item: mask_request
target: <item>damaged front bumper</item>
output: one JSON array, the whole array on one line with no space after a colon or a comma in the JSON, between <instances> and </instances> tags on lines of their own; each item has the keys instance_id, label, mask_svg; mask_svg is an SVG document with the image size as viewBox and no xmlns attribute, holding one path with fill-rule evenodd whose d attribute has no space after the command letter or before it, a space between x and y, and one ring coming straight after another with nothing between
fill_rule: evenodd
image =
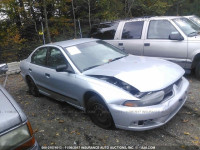
<instances>
[{"instance_id":1,"label":"damaged front bumper","mask_svg":"<svg viewBox=\"0 0 200 150\"><path fill-rule=\"evenodd\" d=\"M116 127L122 129L138 131L140 131L152 129L163 125L167 123L170 119L174 117L175 115L181 108L184 104L187 98L187 95L189 86L189 82L183 77L183 79L181 85L178 89L175 87L173 87L174 95L170 98L166 100L159 104L150 106L140 107L129 107L120 105L112 104L108 104L109 109L111 113Z\"/></svg>"}]
</instances>

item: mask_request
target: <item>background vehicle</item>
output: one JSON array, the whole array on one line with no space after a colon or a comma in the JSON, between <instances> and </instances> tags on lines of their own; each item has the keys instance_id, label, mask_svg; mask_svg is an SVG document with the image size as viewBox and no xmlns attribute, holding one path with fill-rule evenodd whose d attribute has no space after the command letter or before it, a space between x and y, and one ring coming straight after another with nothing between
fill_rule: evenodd
<instances>
[{"instance_id":1,"label":"background vehicle","mask_svg":"<svg viewBox=\"0 0 200 150\"><path fill-rule=\"evenodd\" d=\"M8 68L7 64L0 64L0 75L5 74L7 72Z\"/></svg>"},{"instance_id":2,"label":"background vehicle","mask_svg":"<svg viewBox=\"0 0 200 150\"><path fill-rule=\"evenodd\" d=\"M40 149L33 135L33 131L31 127L30 123L20 107L7 91L0 85L0 135L0 149L3 150L9 150L14 149L19 150L23 149L24 150L28 149L31 150L38 150ZM5 64L0 65L0 73L5 73L7 68Z\"/></svg>"},{"instance_id":3,"label":"background vehicle","mask_svg":"<svg viewBox=\"0 0 200 150\"><path fill-rule=\"evenodd\" d=\"M109 129L115 125L118 128L132 130L146 130L158 127L168 122L181 108L184 104L187 98L187 93L189 82L183 77L184 71L181 67L173 63L164 60L130 55L115 47L103 41L95 39L79 39L59 42L45 45L39 47L26 59L20 63L21 73L29 88L30 93L35 96L39 96L40 93L60 101L64 101L78 108L87 112L94 123L102 128Z\"/></svg>"},{"instance_id":4,"label":"background vehicle","mask_svg":"<svg viewBox=\"0 0 200 150\"><path fill-rule=\"evenodd\" d=\"M130 20L111 22L102 23L98 25L93 26L91 30L90 37L97 38L104 40L117 47L131 54L145 56L155 57L165 59L176 63L183 67L188 72L194 69L196 74L196 78L200 79L200 37L199 33L200 27L199 27L188 19L183 17L150 17L148 18L138 18Z\"/></svg>"},{"instance_id":5,"label":"background vehicle","mask_svg":"<svg viewBox=\"0 0 200 150\"><path fill-rule=\"evenodd\" d=\"M187 18L200 27L200 18L199 17L195 15L190 15L192 16L183 16Z\"/></svg>"}]
</instances>

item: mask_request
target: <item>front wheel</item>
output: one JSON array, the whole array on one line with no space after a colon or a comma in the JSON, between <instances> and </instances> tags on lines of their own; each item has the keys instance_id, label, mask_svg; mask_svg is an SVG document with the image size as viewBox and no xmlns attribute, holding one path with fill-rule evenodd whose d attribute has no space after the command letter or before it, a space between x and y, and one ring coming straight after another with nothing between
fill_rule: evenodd
<instances>
[{"instance_id":1,"label":"front wheel","mask_svg":"<svg viewBox=\"0 0 200 150\"><path fill-rule=\"evenodd\" d=\"M104 103L103 103L99 97L95 96L94 96L90 98L87 103L87 112L93 122L93 123L102 128L106 129L110 129L114 127L114 123L111 115L108 109Z\"/></svg>"},{"instance_id":2,"label":"front wheel","mask_svg":"<svg viewBox=\"0 0 200 150\"><path fill-rule=\"evenodd\" d=\"M195 75L198 80L200 80L200 63L199 61L195 68Z\"/></svg>"}]
</instances>

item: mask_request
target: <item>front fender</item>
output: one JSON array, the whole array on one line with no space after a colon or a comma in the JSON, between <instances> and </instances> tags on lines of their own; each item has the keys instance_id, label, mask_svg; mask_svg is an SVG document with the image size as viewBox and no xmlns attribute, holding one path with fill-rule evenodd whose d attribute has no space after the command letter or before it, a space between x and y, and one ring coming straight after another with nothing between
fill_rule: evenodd
<instances>
[{"instance_id":1,"label":"front fender","mask_svg":"<svg viewBox=\"0 0 200 150\"><path fill-rule=\"evenodd\" d=\"M89 84L88 83L88 88L86 88L84 93L91 92L96 94L101 97L105 104L109 104L113 103L116 104L120 104L126 100L139 100L131 94L121 88L120 88L105 81L91 77L87 77L87 81ZM81 101L84 101L84 96L83 94L83 100Z\"/></svg>"}]
</instances>

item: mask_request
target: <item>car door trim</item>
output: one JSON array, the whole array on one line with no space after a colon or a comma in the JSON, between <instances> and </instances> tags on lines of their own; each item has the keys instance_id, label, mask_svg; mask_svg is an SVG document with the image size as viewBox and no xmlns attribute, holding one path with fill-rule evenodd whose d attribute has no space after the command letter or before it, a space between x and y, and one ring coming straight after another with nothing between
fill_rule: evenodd
<instances>
[{"instance_id":1,"label":"car door trim","mask_svg":"<svg viewBox=\"0 0 200 150\"><path fill-rule=\"evenodd\" d=\"M60 101L64 101L65 103L65 99L67 101L71 100L75 102L77 102L79 101L75 99L67 96L59 93L51 90L42 86L38 85L36 86L40 89L38 90L41 90L42 94L43 92L48 94L50 94L46 96L51 96L55 98L56 100ZM55 97L58 96L59 98L59 99ZM62 100L63 97L64 100Z\"/></svg>"}]
</instances>

